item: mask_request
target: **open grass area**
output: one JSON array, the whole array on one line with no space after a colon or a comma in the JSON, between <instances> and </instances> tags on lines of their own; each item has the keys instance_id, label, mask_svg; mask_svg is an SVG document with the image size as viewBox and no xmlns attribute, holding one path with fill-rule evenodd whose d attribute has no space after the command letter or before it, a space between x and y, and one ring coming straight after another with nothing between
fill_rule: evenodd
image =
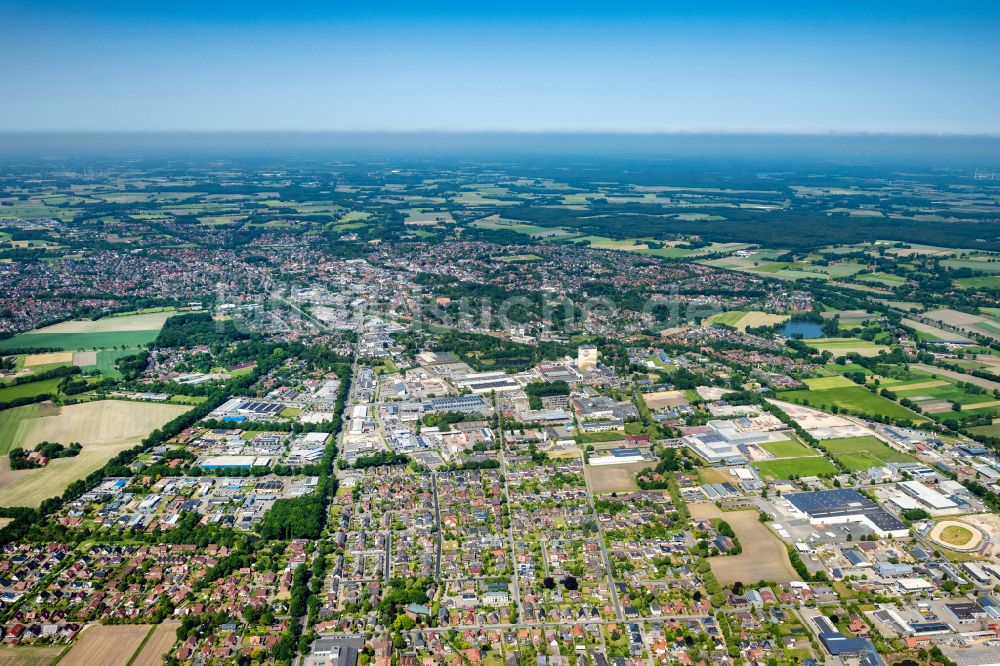
<instances>
[{"instance_id":1,"label":"open grass area","mask_svg":"<svg viewBox=\"0 0 1000 666\"><path fill-rule=\"evenodd\" d=\"M624 433L621 431L610 431L606 432L581 433L578 437L581 444L585 444L598 443L615 442L624 440Z\"/></svg>"},{"instance_id":2,"label":"open grass area","mask_svg":"<svg viewBox=\"0 0 1000 666\"><path fill-rule=\"evenodd\" d=\"M780 393L778 397L783 400L828 411L835 406L841 411L859 415L882 416L898 420L926 421L924 417L912 412L892 401L876 394L861 386L852 385L820 390L800 390Z\"/></svg>"},{"instance_id":3,"label":"open grass area","mask_svg":"<svg viewBox=\"0 0 1000 666\"><path fill-rule=\"evenodd\" d=\"M61 493L68 484L101 467L115 454L138 443L151 432L187 410L186 406L112 400L100 400L65 406L42 403L0 412L0 452L8 452L12 446L32 447L43 441L66 443L77 441L84 446L79 456L53 460L45 468L11 471L7 457L0 457L0 506L37 506L42 500Z\"/></svg>"},{"instance_id":4,"label":"open grass area","mask_svg":"<svg viewBox=\"0 0 1000 666\"><path fill-rule=\"evenodd\" d=\"M817 476L837 473L837 468L824 457L818 456L758 462L752 464L766 480L779 480L793 477Z\"/></svg>"},{"instance_id":5,"label":"open grass area","mask_svg":"<svg viewBox=\"0 0 1000 666\"><path fill-rule=\"evenodd\" d=\"M789 440L773 442L765 442L760 444L761 447L773 456L777 458L791 458L813 456L817 456L821 455L819 452L807 446L795 439L789 439Z\"/></svg>"},{"instance_id":6,"label":"open grass area","mask_svg":"<svg viewBox=\"0 0 1000 666\"><path fill-rule=\"evenodd\" d=\"M824 440L823 445L832 455L839 462L851 472L864 470L874 467L881 467L888 463L916 462L914 458L906 454L893 449L879 439L871 436L839 439Z\"/></svg>"}]
</instances>

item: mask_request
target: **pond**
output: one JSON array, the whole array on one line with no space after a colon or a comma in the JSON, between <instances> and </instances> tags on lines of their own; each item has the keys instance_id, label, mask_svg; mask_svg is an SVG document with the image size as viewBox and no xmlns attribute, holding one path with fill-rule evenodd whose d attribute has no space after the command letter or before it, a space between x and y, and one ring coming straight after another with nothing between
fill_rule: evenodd
<instances>
[{"instance_id":1,"label":"pond","mask_svg":"<svg viewBox=\"0 0 1000 666\"><path fill-rule=\"evenodd\" d=\"M800 337L805 339L818 338L823 337L822 327L820 323L809 321L800 320L798 321L788 321L780 331L780 334L786 337Z\"/></svg>"}]
</instances>

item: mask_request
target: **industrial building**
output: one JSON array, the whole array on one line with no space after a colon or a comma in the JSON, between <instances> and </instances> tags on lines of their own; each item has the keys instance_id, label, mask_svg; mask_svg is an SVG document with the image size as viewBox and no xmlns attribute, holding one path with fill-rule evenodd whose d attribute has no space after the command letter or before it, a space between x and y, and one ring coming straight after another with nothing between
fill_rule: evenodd
<instances>
[{"instance_id":1,"label":"industrial building","mask_svg":"<svg viewBox=\"0 0 1000 666\"><path fill-rule=\"evenodd\" d=\"M900 520L854 489L832 489L797 493L786 495L785 499L814 525L822 525L852 523L863 524L881 537L905 537L908 533L908 527Z\"/></svg>"}]
</instances>

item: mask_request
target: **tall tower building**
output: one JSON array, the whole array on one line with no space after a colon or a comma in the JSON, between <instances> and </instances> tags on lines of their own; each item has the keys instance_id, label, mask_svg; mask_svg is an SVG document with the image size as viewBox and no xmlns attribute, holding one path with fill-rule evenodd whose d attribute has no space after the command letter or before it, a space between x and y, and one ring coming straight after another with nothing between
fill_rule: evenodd
<instances>
[{"instance_id":1,"label":"tall tower building","mask_svg":"<svg viewBox=\"0 0 1000 666\"><path fill-rule=\"evenodd\" d=\"M597 348L593 346L582 346L578 348L578 353L577 366L579 370L585 372L595 370L597 365L598 353Z\"/></svg>"}]
</instances>

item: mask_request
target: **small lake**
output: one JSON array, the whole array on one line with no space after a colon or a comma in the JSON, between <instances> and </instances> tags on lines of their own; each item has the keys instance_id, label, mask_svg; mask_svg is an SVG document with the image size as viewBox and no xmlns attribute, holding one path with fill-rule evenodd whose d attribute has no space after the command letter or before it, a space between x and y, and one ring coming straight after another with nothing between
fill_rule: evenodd
<instances>
[{"instance_id":1,"label":"small lake","mask_svg":"<svg viewBox=\"0 0 1000 666\"><path fill-rule=\"evenodd\" d=\"M818 338L823 337L821 324L810 321L788 321L780 331L780 334L786 337L801 337L805 339Z\"/></svg>"}]
</instances>

